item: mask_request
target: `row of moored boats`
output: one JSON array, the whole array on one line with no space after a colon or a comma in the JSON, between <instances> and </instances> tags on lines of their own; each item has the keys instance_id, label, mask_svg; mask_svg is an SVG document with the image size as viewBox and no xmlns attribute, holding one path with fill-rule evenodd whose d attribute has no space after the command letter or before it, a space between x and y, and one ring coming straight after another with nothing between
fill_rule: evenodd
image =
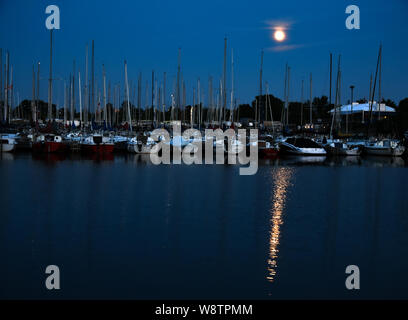
<instances>
[{"instance_id":1,"label":"row of moored boats","mask_svg":"<svg viewBox=\"0 0 408 320\"><path fill-rule=\"evenodd\" d=\"M140 154L149 154L157 142L150 136L150 132L140 133L136 136L97 133L87 134L77 132L63 135L53 134L0 134L0 146L1 152L11 152L21 149L30 149L34 152L41 153L59 153L79 151L85 153L108 154L118 151ZM400 140L387 139L353 140L338 140L322 138L313 138L301 136L285 137L274 137L269 134L258 137L256 143L260 157L274 157L280 154L322 156L330 155L337 156L358 156L364 154L368 155L397 157L405 154L406 148ZM237 153L244 149L249 150L252 144L243 145L238 137L230 141L213 141L214 150L222 143L224 152ZM171 148L178 148L182 149L186 146L195 142L202 142L203 149L207 138L199 136L195 138L185 139L181 136L173 136L168 143Z\"/></svg>"}]
</instances>

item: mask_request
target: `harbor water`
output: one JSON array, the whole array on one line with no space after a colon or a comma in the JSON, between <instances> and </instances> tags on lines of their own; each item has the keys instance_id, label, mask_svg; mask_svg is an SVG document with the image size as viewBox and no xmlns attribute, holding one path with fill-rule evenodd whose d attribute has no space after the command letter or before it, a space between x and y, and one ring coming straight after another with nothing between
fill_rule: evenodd
<instances>
[{"instance_id":1,"label":"harbor water","mask_svg":"<svg viewBox=\"0 0 408 320\"><path fill-rule=\"evenodd\" d=\"M401 158L288 158L260 161L257 175L239 176L239 165L152 165L146 155L117 155L104 159L70 156L62 158L53 156L35 157L29 153L16 154L3 154L0 160L0 298L103 299L243 299L357 298L392 299L408 298L408 161ZM47 265L58 265L61 274L60 290L47 290L45 285ZM360 290L346 290L347 265L357 265L360 271Z\"/></svg>"}]
</instances>

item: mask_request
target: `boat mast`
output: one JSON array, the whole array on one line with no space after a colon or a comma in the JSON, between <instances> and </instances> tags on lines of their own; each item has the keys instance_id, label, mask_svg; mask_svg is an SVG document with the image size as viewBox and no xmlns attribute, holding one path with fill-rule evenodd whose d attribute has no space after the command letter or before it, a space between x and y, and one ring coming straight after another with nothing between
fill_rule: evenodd
<instances>
[{"instance_id":1,"label":"boat mast","mask_svg":"<svg viewBox=\"0 0 408 320\"><path fill-rule=\"evenodd\" d=\"M73 93L73 87L74 85L73 78L70 74L70 112L71 126L72 126L74 119L74 108L73 103L74 98Z\"/></svg>"},{"instance_id":2,"label":"boat mast","mask_svg":"<svg viewBox=\"0 0 408 320\"><path fill-rule=\"evenodd\" d=\"M85 95L84 106L84 125L86 126L88 122L88 107L89 109L88 100L89 91L88 84L88 44L86 44L86 52L85 75L85 86L84 91Z\"/></svg>"},{"instance_id":3,"label":"boat mast","mask_svg":"<svg viewBox=\"0 0 408 320\"><path fill-rule=\"evenodd\" d=\"M72 85L72 116L71 114L72 120L72 124L74 123L76 107L75 102L75 68L76 70L75 59L73 62L73 68Z\"/></svg>"},{"instance_id":4,"label":"boat mast","mask_svg":"<svg viewBox=\"0 0 408 320\"><path fill-rule=\"evenodd\" d=\"M329 88L330 86L329 97L329 105L331 105L332 97L332 53L330 53L330 83Z\"/></svg>"},{"instance_id":5,"label":"boat mast","mask_svg":"<svg viewBox=\"0 0 408 320\"><path fill-rule=\"evenodd\" d=\"M201 130L201 113L200 111L201 107L201 91L200 82L200 78L198 78L197 85L197 114L198 130Z\"/></svg>"},{"instance_id":6,"label":"boat mast","mask_svg":"<svg viewBox=\"0 0 408 320\"><path fill-rule=\"evenodd\" d=\"M289 103L290 85L290 67L288 67L287 74L287 89L286 106L286 126L290 125L289 124Z\"/></svg>"},{"instance_id":7,"label":"boat mast","mask_svg":"<svg viewBox=\"0 0 408 320\"><path fill-rule=\"evenodd\" d=\"M263 78L262 80L263 74L263 62L264 52L262 48L261 52L261 56L260 73L260 81L259 86L260 84L259 101L257 111L256 119L259 120L256 122L260 122L261 120L260 118L262 106L263 106L262 99L262 84Z\"/></svg>"},{"instance_id":8,"label":"boat mast","mask_svg":"<svg viewBox=\"0 0 408 320\"><path fill-rule=\"evenodd\" d=\"M195 127L194 126L194 117L195 101L195 88L193 88L193 104L190 111L190 120L191 128Z\"/></svg>"},{"instance_id":9,"label":"boat mast","mask_svg":"<svg viewBox=\"0 0 408 320\"><path fill-rule=\"evenodd\" d=\"M112 118L113 106L111 102L111 82L109 79L108 84L108 88L107 105L107 120L109 124L109 126L112 126Z\"/></svg>"},{"instance_id":10,"label":"boat mast","mask_svg":"<svg viewBox=\"0 0 408 320\"><path fill-rule=\"evenodd\" d=\"M223 123L225 120L225 116L227 100L226 95L226 63L227 47L227 39L225 36L224 41L224 56L223 75L223 80L222 93L223 101L222 118Z\"/></svg>"},{"instance_id":11,"label":"boat mast","mask_svg":"<svg viewBox=\"0 0 408 320\"><path fill-rule=\"evenodd\" d=\"M212 76L210 76L209 79L209 111L210 111L207 117L208 120L211 124L213 120L212 117L214 112L213 97L213 91Z\"/></svg>"},{"instance_id":12,"label":"boat mast","mask_svg":"<svg viewBox=\"0 0 408 320\"><path fill-rule=\"evenodd\" d=\"M283 109L281 113L281 123L285 123L284 122L286 118L286 114L287 104L287 77L288 65L286 62L285 69L284 86L284 95L283 97L284 101L284 105Z\"/></svg>"},{"instance_id":13,"label":"boat mast","mask_svg":"<svg viewBox=\"0 0 408 320\"><path fill-rule=\"evenodd\" d=\"M382 50L382 44L380 44L379 52L378 54L376 71L374 81L373 90L371 99L370 108L369 124L367 127L367 137L368 135L372 120L372 115L373 101L375 94L375 90L377 78L377 74L379 69L379 64L381 56Z\"/></svg>"},{"instance_id":14,"label":"boat mast","mask_svg":"<svg viewBox=\"0 0 408 320\"><path fill-rule=\"evenodd\" d=\"M82 114L82 103L81 86L81 82L80 71L78 71L78 85L79 101L79 108L80 122L81 130L82 128L83 123Z\"/></svg>"},{"instance_id":15,"label":"boat mast","mask_svg":"<svg viewBox=\"0 0 408 320\"><path fill-rule=\"evenodd\" d=\"M310 115L310 125L312 125L312 119L313 121L312 116L312 73L310 73L310 99L309 103Z\"/></svg>"},{"instance_id":16,"label":"boat mast","mask_svg":"<svg viewBox=\"0 0 408 320\"><path fill-rule=\"evenodd\" d=\"M157 80L155 80L154 93L154 97L153 112L153 116L155 128L157 127L157 115L158 97L158 85Z\"/></svg>"},{"instance_id":17,"label":"boat mast","mask_svg":"<svg viewBox=\"0 0 408 320\"><path fill-rule=\"evenodd\" d=\"M182 92L183 96L182 105L182 111L183 115L181 121L181 125L183 124L183 120L185 123L186 119L186 89L185 82L183 79L182 83L182 87L183 91Z\"/></svg>"},{"instance_id":18,"label":"boat mast","mask_svg":"<svg viewBox=\"0 0 408 320\"><path fill-rule=\"evenodd\" d=\"M165 114L166 104L166 72L164 72L163 75L163 103L162 107L163 117L163 125L166 120Z\"/></svg>"},{"instance_id":19,"label":"boat mast","mask_svg":"<svg viewBox=\"0 0 408 320\"><path fill-rule=\"evenodd\" d=\"M4 113L3 118L4 116L4 122L8 122L8 104L9 96L8 98L9 82L9 53L7 50L6 55L6 63L5 70L6 74L5 79L6 80L5 87L5 92L4 109Z\"/></svg>"},{"instance_id":20,"label":"boat mast","mask_svg":"<svg viewBox=\"0 0 408 320\"><path fill-rule=\"evenodd\" d=\"M37 69L37 84L36 101L36 106L35 110L36 114L35 117L35 121L39 120L37 119L39 107L39 97L40 81L39 83L40 77L40 62L38 62Z\"/></svg>"},{"instance_id":21,"label":"boat mast","mask_svg":"<svg viewBox=\"0 0 408 320\"><path fill-rule=\"evenodd\" d=\"M178 114L180 106L180 78L181 60L181 48L179 48L178 53L178 65L177 78L177 82L176 103L176 112L175 119L173 117L173 121L178 119Z\"/></svg>"},{"instance_id":22,"label":"boat mast","mask_svg":"<svg viewBox=\"0 0 408 320\"><path fill-rule=\"evenodd\" d=\"M104 119L104 123L107 124L107 113L106 96L106 74L104 64L102 65L103 69L103 109Z\"/></svg>"},{"instance_id":23,"label":"boat mast","mask_svg":"<svg viewBox=\"0 0 408 320\"><path fill-rule=\"evenodd\" d=\"M152 120L152 126L154 123L154 118L153 114L154 104L154 90L155 86L154 85L154 70L152 70L152 83L151 100L151 104Z\"/></svg>"},{"instance_id":24,"label":"boat mast","mask_svg":"<svg viewBox=\"0 0 408 320\"><path fill-rule=\"evenodd\" d=\"M91 74L92 81L91 85L92 85L91 91L92 101L92 110L94 110L95 111L95 115L96 117L95 102L95 87L94 70L94 40L92 40L92 57L91 68L92 76Z\"/></svg>"},{"instance_id":25,"label":"boat mast","mask_svg":"<svg viewBox=\"0 0 408 320\"><path fill-rule=\"evenodd\" d=\"M382 99L381 86L381 81L382 63L382 49L380 53L379 66L379 86L378 107L378 120L380 120L381 103Z\"/></svg>"},{"instance_id":26,"label":"boat mast","mask_svg":"<svg viewBox=\"0 0 408 320\"><path fill-rule=\"evenodd\" d=\"M145 116L145 120L148 120L148 110L149 104L148 99L149 101L148 97L148 93L149 89L148 88L148 81L146 81L145 94L145 110L144 114Z\"/></svg>"},{"instance_id":27,"label":"boat mast","mask_svg":"<svg viewBox=\"0 0 408 320\"><path fill-rule=\"evenodd\" d=\"M304 101L304 81L302 78L301 87L301 129L303 129L303 117Z\"/></svg>"},{"instance_id":28,"label":"boat mast","mask_svg":"<svg viewBox=\"0 0 408 320\"><path fill-rule=\"evenodd\" d=\"M67 114L68 98L68 89L66 84L64 81L64 126L66 126L67 122Z\"/></svg>"},{"instance_id":29,"label":"boat mast","mask_svg":"<svg viewBox=\"0 0 408 320\"><path fill-rule=\"evenodd\" d=\"M128 76L127 73L127 63L125 59L125 81L127 97L127 107L129 123L129 127L131 132L132 132L132 122L130 113L129 94Z\"/></svg>"},{"instance_id":30,"label":"boat mast","mask_svg":"<svg viewBox=\"0 0 408 320\"><path fill-rule=\"evenodd\" d=\"M50 32L50 62L49 79L48 98L48 120L51 121L52 119L52 44L53 46L52 37L53 29L51 29Z\"/></svg>"},{"instance_id":31,"label":"boat mast","mask_svg":"<svg viewBox=\"0 0 408 320\"><path fill-rule=\"evenodd\" d=\"M31 105L32 119L34 123L35 121L35 68L33 64L32 73L32 98ZM0 64L1 66L1 62L0 60ZM1 56L1 51L0 54ZM0 72L1 74L1 70Z\"/></svg>"},{"instance_id":32,"label":"boat mast","mask_svg":"<svg viewBox=\"0 0 408 320\"><path fill-rule=\"evenodd\" d=\"M10 69L10 74L11 72L10 81L10 99L9 116L9 121L13 120L12 119L13 106L14 98L13 81L13 67L11 64Z\"/></svg>"},{"instance_id":33,"label":"boat mast","mask_svg":"<svg viewBox=\"0 0 408 320\"><path fill-rule=\"evenodd\" d=\"M141 102L141 83L142 79L141 76L142 78L141 72L139 72L138 83L138 99L137 97L138 101L138 124L140 124L140 120L141 120L140 116Z\"/></svg>"},{"instance_id":34,"label":"boat mast","mask_svg":"<svg viewBox=\"0 0 408 320\"><path fill-rule=\"evenodd\" d=\"M0 48L0 103L2 100L4 104L3 97L3 71L2 48Z\"/></svg>"},{"instance_id":35,"label":"boat mast","mask_svg":"<svg viewBox=\"0 0 408 320\"><path fill-rule=\"evenodd\" d=\"M234 62L233 53L233 49L231 49L231 96L230 113L230 117L231 125L233 122L233 110L234 92Z\"/></svg>"}]
</instances>

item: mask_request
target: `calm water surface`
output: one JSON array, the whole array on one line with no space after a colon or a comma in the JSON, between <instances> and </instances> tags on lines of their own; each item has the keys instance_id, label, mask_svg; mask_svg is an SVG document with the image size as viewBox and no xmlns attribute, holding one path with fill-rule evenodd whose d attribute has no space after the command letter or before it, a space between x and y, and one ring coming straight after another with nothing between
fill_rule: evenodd
<instances>
[{"instance_id":1,"label":"calm water surface","mask_svg":"<svg viewBox=\"0 0 408 320\"><path fill-rule=\"evenodd\" d=\"M60 158L33 158L31 154L4 155L0 162L0 298L64 298L187 299L203 298L214 299L255 298L260 299L313 298L408 298L408 168L403 159L364 158L360 159L289 158L262 162L255 176L239 176L239 166L218 165L206 166L169 165L154 166L144 157L122 155L110 159ZM44 284L46 265L58 265L61 272L61 291L47 291ZM361 291L345 290L345 267L352 264L358 265L361 273Z\"/></svg>"}]
</instances>

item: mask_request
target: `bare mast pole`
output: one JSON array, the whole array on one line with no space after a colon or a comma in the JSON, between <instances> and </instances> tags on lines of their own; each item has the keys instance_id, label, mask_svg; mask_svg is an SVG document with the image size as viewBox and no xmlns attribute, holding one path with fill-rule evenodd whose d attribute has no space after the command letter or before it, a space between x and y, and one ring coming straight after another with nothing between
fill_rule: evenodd
<instances>
[{"instance_id":1,"label":"bare mast pole","mask_svg":"<svg viewBox=\"0 0 408 320\"><path fill-rule=\"evenodd\" d=\"M129 126L131 133L132 131L132 124L130 112L129 95L128 74L127 76L127 63L125 59L125 81L127 97L127 107L129 122Z\"/></svg>"},{"instance_id":2,"label":"bare mast pole","mask_svg":"<svg viewBox=\"0 0 408 320\"><path fill-rule=\"evenodd\" d=\"M79 108L80 122L80 126L82 130L83 121L82 114L82 101L81 86L81 82L80 71L78 71L78 84L79 100Z\"/></svg>"},{"instance_id":3,"label":"bare mast pole","mask_svg":"<svg viewBox=\"0 0 408 320\"><path fill-rule=\"evenodd\" d=\"M3 99L3 63L2 52L2 48L0 48L0 103Z\"/></svg>"},{"instance_id":4,"label":"bare mast pole","mask_svg":"<svg viewBox=\"0 0 408 320\"><path fill-rule=\"evenodd\" d=\"M95 87L94 70L94 40L92 40L92 57L91 68L92 76L91 74L92 81L91 85L92 85L91 91L92 102L91 100L92 106L91 104L92 110L94 110L95 111L95 115L96 117L95 102Z\"/></svg>"},{"instance_id":5,"label":"bare mast pole","mask_svg":"<svg viewBox=\"0 0 408 320\"><path fill-rule=\"evenodd\" d=\"M39 84L40 76L40 62L38 62L37 69L37 86L36 99L35 116L35 121L37 121L38 112L39 108L39 96L40 82Z\"/></svg>"},{"instance_id":6,"label":"bare mast pole","mask_svg":"<svg viewBox=\"0 0 408 320\"><path fill-rule=\"evenodd\" d=\"M259 123L261 121L260 117L261 113L262 106L261 108L262 102L262 90L263 72L263 62L264 52L262 48L261 55L260 73L260 81L259 86L260 84L259 101L257 110L257 114L256 117Z\"/></svg>"},{"instance_id":7,"label":"bare mast pole","mask_svg":"<svg viewBox=\"0 0 408 320\"><path fill-rule=\"evenodd\" d=\"M330 84L329 99L329 105L331 105L332 99L332 53L330 53Z\"/></svg>"},{"instance_id":8,"label":"bare mast pole","mask_svg":"<svg viewBox=\"0 0 408 320\"><path fill-rule=\"evenodd\" d=\"M288 65L286 62L285 69L284 87L284 106L281 115L281 121L283 124L286 118L286 114L287 102L287 75Z\"/></svg>"},{"instance_id":9,"label":"bare mast pole","mask_svg":"<svg viewBox=\"0 0 408 320\"><path fill-rule=\"evenodd\" d=\"M6 55L6 65L5 70L6 74L5 78L6 78L5 88L5 92L4 111L4 115L3 113L4 121L7 122L8 122L8 104L9 96L8 98L9 82L9 53L7 50Z\"/></svg>"},{"instance_id":10,"label":"bare mast pole","mask_svg":"<svg viewBox=\"0 0 408 320\"><path fill-rule=\"evenodd\" d=\"M225 114L227 101L226 100L226 68L227 44L227 39L225 36L224 41L224 58L223 77L223 84L222 91L223 103L222 120L224 123L225 119Z\"/></svg>"},{"instance_id":11,"label":"bare mast pole","mask_svg":"<svg viewBox=\"0 0 408 320\"><path fill-rule=\"evenodd\" d=\"M165 114L166 104L166 72L164 72L163 77L163 103L162 107L163 117L163 125L166 120Z\"/></svg>"},{"instance_id":12,"label":"bare mast pole","mask_svg":"<svg viewBox=\"0 0 408 320\"><path fill-rule=\"evenodd\" d=\"M32 99L31 103L32 119L35 123L35 71L34 66L33 64L32 73Z\"/></svg>"},{"instance_id":13,"label":"bare mast pole","mask_svg":"<svg viewBox=\"0 0 408 320\"><path fill-rule=\"evenodd\" d=\"M67 122L67 115L68 99L68 88L65 82L64 83L64 126L66 126Z\"/></svg>"},{"instance_id":14,"label":"bare mast pole","mask_svg":"<svg viewBox=\"0 0 408 320\"><path fill-rule=\"evenodd\" d=\"M105 67L103 64L102 68L103 66L103 103L104 123L107 124L107 113L106 96L106 78Z\"/></svg>"},{"instance_id":15,"label":"bare mast pole","mask_svg":"<svg viewBox=\"0 0 408 320\"><path fill-rule=\"evenodd\" d=\"M303 115L304 99L304 81L302 78L301 87L301 130L303 127Z\"/></svg>"},{"instance_id":16,"label":"bare mast pole","mask_svg":"<svg viewBox=\"0 0 408 320\"><path fill-rule=\"evenodd\" d=\"M381 81L382 63L382 50L380 51L379 68L379 86L378 107L379 107L378 114L378 119L380 119L381 104L382 98L381 85Z\"/></svg>"},{"instance_id":17,"label":"bare mast pole","mask_svg":"<svg viewBox=\"0 0 408 320\"><path fill-rule=\"evenodd\" d=\"M48 98L48 120L51 121L52 119L52 47L53 43L52 38L53 29L51 29L50 32L50 66L49 79Z\"/></svg>"},{"instance_id":18,"label":"bare mast pole","mask_svg":"<svg viewBox=\"0 0 408 320\"><path fill-rule=\"evenodd\" d=\"M288 127L289 123L289 104L290 88L290 67L288 67L287 74L287 101L286 120L286 124Z\"/></svg>"},{"instance_id":19,"label":"bare mast pole","mask_svg":"<svg viewBox=\"0 0 408 320\"><path fill-rule=\"evenodd\" d=\"M89 93L88 80L88 44L86 44L86 54L85 73L85 86L84 91L85 91L84 110L84 125L86 126L88 122L88 112L89 106L88 101L89 101L88 97Z\"/></svg>"},{"instance_id":20,"label":"bare mast pole","mask_svg":"<svg viewBox=\"0 0 408 320\"><path fill-rule=\"evenodd\" d=\"M74 84L73 77L70 76L70 112L71 126L72 126L74 119L74 104L73 100L74 100L73 90Z\"/></svg>"},{"instance_id":21,"label":"bare mast pole","mask_svg":"<svg viewBox=\"0 0 408 320\"><path fill-rule=\"evenodd\" d=\"M233 49L231 49L231 87L231 96L230 113L230 120L232 124L233 122L233 110L234 92L234 64L233 53Z\"/></svg>"},{"instance_id":22,"label":"bare mast pole","mask_svg":"<svg viewBox=\"0 0 408 320\"><path fill-rule=\"evenodd\" d=\"M310 99L309 103L310 111L310 125L312 125L312 113L313 115L312 110L312 73L310 73Z\"/></svg>"},{"instance_id":23,"label":"bare mast pole","mask_svg":"<svg viewBox=\"0 0 408 320\"><path fill-rule=\"evenodd\" d=\"M178 63L177 80L177 89L176 96L177 94L176 101L176 111L175 120L179 119L178 118L178 114L180 106L180 78L181 60L181 48L179 48L178 55Z\"/></svg>"},{"instance_id":24,"label":"bare mast pole","mask_svg":"<svg viewBox=\"0 0 408 320\"><path fill-rule=\"evenodd\" d=\"M142 76L140 71L138 79L138 122L139 124L141 119L140 116L141 100L141 83L142 79L141 78Z\"/></svg>"},{"instance_id":25,"label":"bare mast pole","mask_svg":"<svg viewBox=\"0 0 408 320\"><path fill-rule=\"evenodd\" d=\"M200 82L200 78L198 78L197 87L197 123L198 121L199 131L201 128L201 119L200 115L201 115L200 111L201 107L201 93Z\"/></svg>"}]
</instances>

